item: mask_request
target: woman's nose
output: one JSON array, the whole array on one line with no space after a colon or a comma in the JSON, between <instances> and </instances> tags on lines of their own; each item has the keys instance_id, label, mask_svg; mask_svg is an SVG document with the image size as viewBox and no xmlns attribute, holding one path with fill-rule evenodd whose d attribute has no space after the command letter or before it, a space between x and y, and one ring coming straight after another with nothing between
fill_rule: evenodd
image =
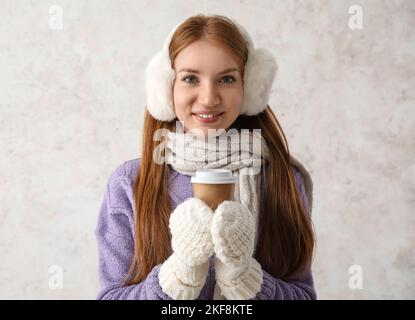
<instances>
[{"instance_id":1,"label":"woman's nose","mask_svg":"<svg viewBox=\"0 0 415 320\"><path fill-rule=\"evenodd\" d=\"M219 103L219 100L218 93L214 85L209 84L203 85L200 90L199 97L199 99L198 99L201 104L209 106L213 106Z\"/></svg>"}]
</instances>

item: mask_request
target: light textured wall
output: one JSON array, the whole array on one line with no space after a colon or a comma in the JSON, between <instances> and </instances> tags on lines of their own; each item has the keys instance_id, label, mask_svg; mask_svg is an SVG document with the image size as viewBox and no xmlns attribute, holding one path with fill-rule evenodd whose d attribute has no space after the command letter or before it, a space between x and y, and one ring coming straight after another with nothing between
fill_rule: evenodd
<instances>
[{"instance_id":1,"label":"light textured wall","mask_svg":"<svg viewBox=\"0 0 415 320\"><path fill-rule=\"evenodd\" d=\"M98 289L97 269L98 259L94 231L100 204L109 175L121 162L138 157L144 103L144 71L147 60L160 48L170 29L189 16L200 12L222 14L238 20L251 33L257 46L264 46L272 50L278 59L279 70L270 103L285 131L291 152L309 168L314 182L314 200L313 218L318 240L313 270L318 299L350 299L415 298L415 93L415 1L399 1L176 1L53 1L1 0L0 5L0 132L1 149L0 158L0 299L94 299ZM363 30L349 29L349 7L356 4L363 8ZM363 288L355 291L349 287L349 268L357 264L363 269ZM53 264L63 267L63 289L53 291L49 286ZM53 4L62 7L63 29L53 29L56 11L48 12Z\"/></svg>"}]
</instances>

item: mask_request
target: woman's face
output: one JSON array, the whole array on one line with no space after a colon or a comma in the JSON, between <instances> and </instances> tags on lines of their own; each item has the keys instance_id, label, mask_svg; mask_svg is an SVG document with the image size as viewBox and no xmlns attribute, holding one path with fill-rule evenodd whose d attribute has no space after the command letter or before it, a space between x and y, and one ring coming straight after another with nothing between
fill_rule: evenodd
<instances>
[{"instance_id":1,"label":"woman's face","mask_svg":"<svg viewBox=\"0 0 415 320\"><path fill-rule=\"evenodd\" d=\"M221 47L203 39L194 42L180 51L175 60L174 64L174 68L176 75L173 86L173 99L176 116L182 122L185 132L191 129L198 129L202 130L205 137L208 137L208 129L222 129L227 130L240 114L243 100L243 83L240 71L236 62L232 55L227 51ZM208 119L201 118L196 114L205 113L214 115L214 118Z\"/></svg>"}]
</instances>

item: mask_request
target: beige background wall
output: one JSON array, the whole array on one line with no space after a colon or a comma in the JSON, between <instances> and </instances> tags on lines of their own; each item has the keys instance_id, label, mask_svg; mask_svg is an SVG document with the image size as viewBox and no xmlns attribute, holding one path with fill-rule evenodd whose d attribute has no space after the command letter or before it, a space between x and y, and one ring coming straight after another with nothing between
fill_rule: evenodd
<instances>
[{"instance_id":1,"label":"beige background wall","mask_svg":"<svg viewBox=\"0 0 415 320\"><path fill-rule=\"evenodd\" d=\"M94 299L98 289L97 269L98 261L94 232L99 208L109 174L122 162L138 157L144 103L144 69L148 60L160 47L171 28L189 16L200 12L222 14L238 20L251 34L256 44L271 49L278 59L279 71L270 102L285 131L292 153L310 169L315 185L313 216L318 242L313 271L318 299L350 299L415 298L415 32L415 2L411 0L399 1L152 1L55 1L1 0L0 5L0 145L0 299ZM349 8L359 4L363 11L363 29L349 28ZM361 270L364 287L355 290L349 283ZM55 288L52 278L58 274L56 270L63 272L63 288ZM55 29L59 24L59 9L62 13L62 28Z\"/></svg>"}]
</instances>

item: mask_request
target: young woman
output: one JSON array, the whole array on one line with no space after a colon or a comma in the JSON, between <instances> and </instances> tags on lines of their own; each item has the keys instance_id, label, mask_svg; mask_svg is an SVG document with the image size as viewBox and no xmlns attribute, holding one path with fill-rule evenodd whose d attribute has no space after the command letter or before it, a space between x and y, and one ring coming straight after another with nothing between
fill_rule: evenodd
<instances>
[{"instance_id":1,"label":"young woman","mask_svg":"<svg viewBox=\"0 0 415 320\"><path fill-rule=\"evenodd\" d=\"M99 253L99 278L101 287L97 299L316 299L311 270L315 240L311 218L312 202L312 181L305 167L290 155L285 136L268 102L272 85L278 66L269 50L255 48L249 35L239 23L222 16L197 15L187 19L171 31L162 50L153 57L146 69L147 108L145 112L141 158L128 161L119 166L110 176L96 229ZM234 200L222 202L214 211L201 200L194 197L190 178L201 168L229 168L237 178ZM231 137L240 137L243 129L248 129L251 138L248 144L240 144L241 154L259 161L260 174L252 174L255 165L250 161L230 161L230 151L223 153L210 150L202 157L192 155L201 148L201 142L189 141L190 132L199 130L206 142L210 142L209 129L229 132ZM183 146L191 150L190 156L183 160ZM255 153L251 150L257 141L261 147ZM260 136L250 132L260 128ZM225 136L223 132L212 139Z\"/></svg>"}]
</instances>

